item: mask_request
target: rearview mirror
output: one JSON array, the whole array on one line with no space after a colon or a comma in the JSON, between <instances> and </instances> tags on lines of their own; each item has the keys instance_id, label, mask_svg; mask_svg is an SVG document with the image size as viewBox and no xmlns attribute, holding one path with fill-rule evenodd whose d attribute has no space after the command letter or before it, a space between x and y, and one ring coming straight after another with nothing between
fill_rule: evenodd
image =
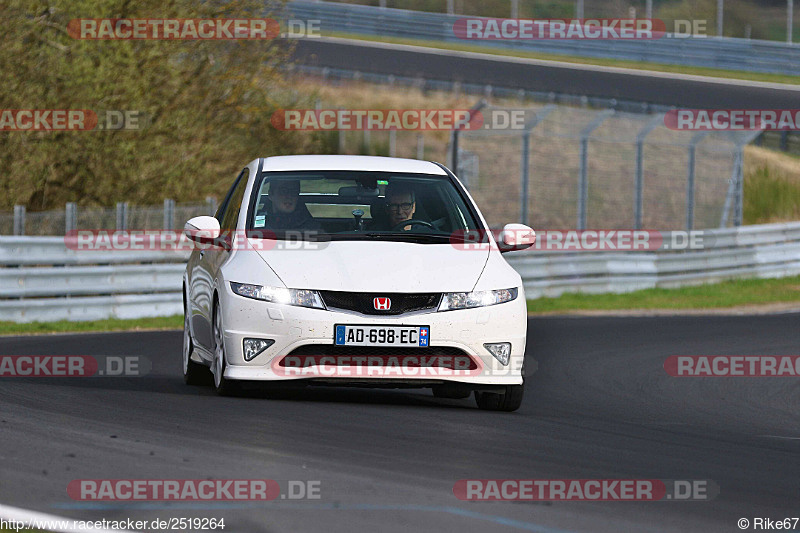
<instances>
[{"instance_id":1,"label":"rearview mirror","mask_svg":"<svg viewBox=\"0 0 800 533\"><path fill-rule=\"evenodd\" d=\"M501 233L498 244L501 252L514 251L523 250L531 246L535 243L536 237L535 231L527 225L515 223L505 225Z\"/></svg>"},{"instance_id":2,"label":"rearview mirror","mask_svg":"<svg viewBox=\"0 0 800 533\"><path fill-rule=\"evenodd\" d=\"M220 232L220 227L219 222L215 217L207 216L199 216L191 219L185 224L184 233L188 238L199 243L208 244L213 244L215 240L219 238Z\"/></svg>"}]
</instances>

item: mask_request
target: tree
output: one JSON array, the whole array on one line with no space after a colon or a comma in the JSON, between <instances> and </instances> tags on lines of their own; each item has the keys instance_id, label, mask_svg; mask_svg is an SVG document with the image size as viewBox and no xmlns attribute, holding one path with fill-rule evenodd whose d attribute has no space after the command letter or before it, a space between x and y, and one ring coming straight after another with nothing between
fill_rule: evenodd
<instances>
[{"instance_id":1,"label":"tree","mask_svg":"<svg viewBox=\"0 0 800 533\"><path fill-rule=\"evenodd\" d=\"M195 0L62 0L38 1L0 0L0 16L4 30L0 43L0 68L5 76L0 88L0 109L89 109L98 112L102 121L108 110L129 110L140 114L140 130L114 130L30 132L0 132L0 209L23 203L33 210L62 206L65 201L77 201L85 205L108 205L120 200L135 203L159 203L164 196L183 200L203 198L207 194L221 195L241 167L255 157L308 150L315 138L295 132L282 132L270 127L271 112L282 105L274 100L292 99L279 68L287 60L288 48L273 40L79 40L66 33L69 21L82 18L268 18L263 2L248 0L221 3Z\"/></svg>"}]
</instances>

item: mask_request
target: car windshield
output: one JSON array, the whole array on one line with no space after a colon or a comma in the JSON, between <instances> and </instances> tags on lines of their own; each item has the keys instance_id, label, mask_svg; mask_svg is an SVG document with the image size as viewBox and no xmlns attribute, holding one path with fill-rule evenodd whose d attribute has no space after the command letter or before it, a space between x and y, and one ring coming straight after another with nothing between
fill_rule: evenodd
<instances>
[{"instance_id":1,"label":"car windshield","mask_svg":"<svg viewBox=\"0 0 800 533\"><path fill-rule=\"evenodd\" d=\"M247 226L250 236L283 239L298 239L313 240L322 238L336 240L382 239L432 243L448 241L453 235L481 229L477 217L448 176L378 172L334 171L315 171L311 172L265 172L255 185Z\"/></svg>"}]
</instances>

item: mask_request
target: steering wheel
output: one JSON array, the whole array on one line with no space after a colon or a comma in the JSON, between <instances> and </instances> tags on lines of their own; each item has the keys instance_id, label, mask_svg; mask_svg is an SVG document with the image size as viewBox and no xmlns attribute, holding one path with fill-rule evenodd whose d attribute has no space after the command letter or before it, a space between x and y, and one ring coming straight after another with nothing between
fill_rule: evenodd
<instances>
[{"instance_id":1,"label":"steering wheel","mask_svg":"<svg viewBox=\"0 0 800 533\"><path fill-rule=\"evenodd\" d=\"M419 225L424 226L433 229L435 229L433 225L429 222L417 219L409 219L398 224L393 227L390 231L401 231L405 226L412 225L410 226Z\"/></svg>"}]
</instances>

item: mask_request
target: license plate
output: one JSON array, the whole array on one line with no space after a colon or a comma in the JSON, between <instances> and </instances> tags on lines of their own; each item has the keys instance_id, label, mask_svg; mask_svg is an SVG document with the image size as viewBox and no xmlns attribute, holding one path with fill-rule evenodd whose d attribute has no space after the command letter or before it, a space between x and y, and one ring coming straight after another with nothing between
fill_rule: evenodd
<instances>
[{"instance_id":1,"label":"license plate","mask_svg":"<svg viewBox=\"0 0 800 533\"><path fill-rule=\"evenodd\" d=\"M335 325L335 344L343 346L379 346L412 347L429 347L430 326L371 326L349 325Z\"/></svg>"}]
</instances>

